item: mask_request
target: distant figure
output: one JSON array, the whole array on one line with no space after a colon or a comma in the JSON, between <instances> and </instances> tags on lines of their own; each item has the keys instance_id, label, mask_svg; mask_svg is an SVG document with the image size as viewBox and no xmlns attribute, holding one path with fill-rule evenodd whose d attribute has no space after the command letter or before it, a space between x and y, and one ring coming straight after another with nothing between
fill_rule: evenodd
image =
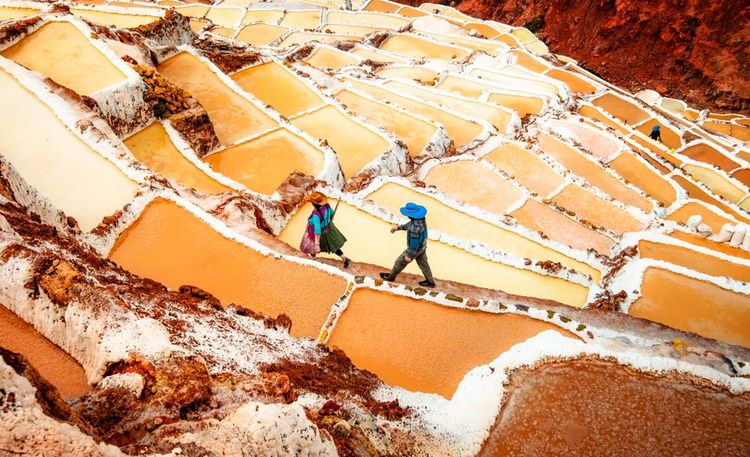
<instances>
[{"instance_id":1,"label":"distant figure","mask_svg":"<svg viewBox=\"0 0 750 457\"><path fill-rule=\"evenodd\" d=\"M659 125L655 125L652 129L650 134L650 138L656 141L662 142L661 136L660 133L660 127Z\"/></svg>"},{"instance_id":2,"label":"distant figure","mask_svg":"<svg viewBox=\"0 0 750 457\"><path fill-rule=\"evenodd\" d=\"M427 245L428 231L425 219L427 211L425 207L410 202L400 209L401 214L409 218L411 221L399 226L393 226L390 233L394 233L398 230L405 230L407 233L407 248L397 259L392 270L388 273L380 273L381 278L387 281L395 281L397 276L411 261L416 259L417 264L425 277L424 281L419 282L419 285L425 287L434 287L435 285L426 252Z\"/></svg>"},{"instance_id":3,"label":"distant figure","mask_svg":"<svg viewBox=\"0 0 750 457\"><path fill-rule=\"evenodd\" d=\"M348 268L351 261L345 255L341 249L347 240L345 236L341 233L333 223L333 218L335 213L328 203L327 197L323 194L319 192L314 192L308 197L308 201L312 204L314 208L309 218L305 233L300 245L300 250L314 257L321 252L334 253L340 257L344 262L344 268Z\"/></svg>"}]
</instances>

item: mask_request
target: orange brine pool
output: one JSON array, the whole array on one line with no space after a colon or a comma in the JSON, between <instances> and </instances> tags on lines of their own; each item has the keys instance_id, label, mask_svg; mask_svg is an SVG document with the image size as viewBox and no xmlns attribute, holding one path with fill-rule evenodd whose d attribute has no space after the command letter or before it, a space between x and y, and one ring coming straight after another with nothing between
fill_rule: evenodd
<instances>
[{"instance_id":1,"label":"orange brine pool","mask_svg":"<svg viewBox=\"0 0 750 457\"><path fill-rule=\"evenodd\" d=\"M233 303L275 317L283 312L292 318L292 335L316 338L331 308L345 291L346 284L344 280L311 267L302 266L285 260L263 255L248 247L227 238L184 208L170 201L159 199L150 204L136 221L119 237L108 257L127 270L160 282L174 289L187 284L199 287L218 297L224 306Z\"/></svg>"}]
</instances>

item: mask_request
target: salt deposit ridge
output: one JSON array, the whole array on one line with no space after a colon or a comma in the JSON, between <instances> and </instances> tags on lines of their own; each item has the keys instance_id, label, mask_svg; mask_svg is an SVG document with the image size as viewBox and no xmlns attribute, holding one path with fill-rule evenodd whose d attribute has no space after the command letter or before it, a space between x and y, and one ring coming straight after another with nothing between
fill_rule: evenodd
<instances>
[{"instance_id":1,"label":"salt deposit ridge","mask_svg":"<svg viewBox=\"0 0 750 457\"><path fill-rule=\"evenodd\" d=\"M627 455L750 455L750 307L750 117L703 111L652 91L631 94L586 71L572 59L553 53L527 29L469 17L448 6L427 3L418 8L380 0L137 2L106 0L45 2L0 0L0 455L310 455L374 456ZM403 234L390 234L390 226L405 222L398 209L411 200L428 208L429 256L437 287L418 287L420 270L413 263L392 283L379 279L403 249ZM306 197L317 189L338 205L336 224L349 239L344 249L353 262L349 269L335 256L308 257L297 249L312 208Z\"/></svg>"}]
</instances>

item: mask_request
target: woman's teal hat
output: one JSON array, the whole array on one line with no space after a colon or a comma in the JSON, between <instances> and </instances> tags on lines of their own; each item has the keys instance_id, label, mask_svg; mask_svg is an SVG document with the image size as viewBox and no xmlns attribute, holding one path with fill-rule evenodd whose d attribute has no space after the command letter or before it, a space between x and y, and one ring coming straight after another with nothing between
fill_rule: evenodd
<instances>
[{"instance_id":1,"label":"woman's teal hat","mask_svg":"<svg viewBox=\"0 0 750 457\"><path fill-rule=\"evenodd\" d=\"M420 219L425 217L427 213L427 209L420 205L416 204L412 202L410 202L400 209L401 214L407 217L414 219Z\"/></svg>"}]
</instances>

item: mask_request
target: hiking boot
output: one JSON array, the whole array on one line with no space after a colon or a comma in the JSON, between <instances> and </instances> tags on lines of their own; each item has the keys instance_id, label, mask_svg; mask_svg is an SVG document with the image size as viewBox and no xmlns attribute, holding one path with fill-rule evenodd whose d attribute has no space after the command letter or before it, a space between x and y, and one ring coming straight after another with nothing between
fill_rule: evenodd
<instances>
[{"instance_id":1,"label":"hiking boot","mask_svg":"<svg viewBox=\"0 0 750 457\"><path fill-rule=\"evenodd\" d=\"M348 269L350 265L351 261L348 257L344 262L343 266L344 266L345 269Z\"/></svg>"},{"instance_id":2,"label":"hiking boot","mask_svg":"<svg viewBox=\"0 0 750 457\"><path fill-rule=\"evenodd\" d=\"M420 286L430 288L434 288L436 284L432 281L424 280L418 283Z\"/></svg>"},{"instance_id":3,"label":"hiking boot","mask_svg":"<svg viewBox=\"0 0 750 457\"><path fill-rule=\"evenodd\" d=\"M390 273L380 273L380 277L384 280L390 282L394 281L396 279L391 278Z\"/></svg>"}]
</instances>

